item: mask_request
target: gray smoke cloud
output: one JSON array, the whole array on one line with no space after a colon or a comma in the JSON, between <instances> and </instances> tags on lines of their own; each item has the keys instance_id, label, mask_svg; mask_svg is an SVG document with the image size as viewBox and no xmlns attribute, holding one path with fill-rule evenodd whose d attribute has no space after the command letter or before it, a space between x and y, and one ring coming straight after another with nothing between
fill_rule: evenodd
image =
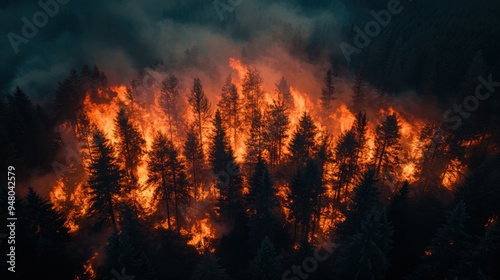
<instances>
[{"instance_id":1,"label":"gray smoke cloud","mask_svg":"<svg viewBox=\"0 0 500 280\"><path fill-rule=\"evenodd\" d=\"M315 72L326 69L328 59L324 60L326 65L310 65L287 51L296 36L308 38L318 26L330 26L332 30L330 39L335 40L339 38L335 28L349 16L342 4L334 2L328 10L299 8L295 1L229 1L223 0L151 1L113 0L109 1L51 0L26 0L1 4L0 19L2 28L0 32L0 59L3 63L0 72L0 89L9 93L18 85L33 97L43 101L52 96L58 81L63 79L71 68L79 69L83 64L96 65L103 70L112 82L128 84L132 79L137 79L139 71L160 61L170 70L188 69L191 76L207 76L210 81L216 83L230 72L227 63L229 57L242 58L246 63L267 66L264 70L277 79L264 82L272 84L283 75L295 83L306 85L305 79L315 75L320 81L323 74ZM23 35L23 29L27 19L38 30L31 39ZM217 11L222 3L231 9ZM218 14L224 15L222 21ZM41 14L45 13L46 21ZM56 9L50 3L57 5Z\"/></svg>"}]
</instances>

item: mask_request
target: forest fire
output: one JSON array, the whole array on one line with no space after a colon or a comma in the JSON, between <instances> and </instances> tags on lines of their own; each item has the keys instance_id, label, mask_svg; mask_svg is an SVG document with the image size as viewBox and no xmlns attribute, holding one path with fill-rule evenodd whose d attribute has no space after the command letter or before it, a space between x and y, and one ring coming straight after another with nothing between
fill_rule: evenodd
<instances>
[{"instance_id":1,"label":"forest fire","mask_svg":"<svg viewBox=\"0 0 500 280\"><path fill-rule=\"evenodd\" d=\"M175 1L75 1L61 6L54 0L40 0L40 10L30 17L29 1L14 1L0 10L6 24L25 24L8 29L7 37L16 55L1 54L6 68L0 79L0 162L7 167L7 190L0 191L1 219L8 222L9 235L0 233L0 246L7 251L9 269L0 273L0 279L33 279L43 274L52 279L173 279L177 280L334 279L471 279L500 279L499 229L500 173L500 104L497 93L500 87L498 3L461 1L307 1ZM45 13L49 22L41 24Z\"/></svg>"},{"instance_id":2,"label":"forest fire","mask_svg":"<svg viewBox=\"0 0 500 280\"><path fill-rule=\"evenodd\" d=\"M144 139L144 152L138 155L134 171L135 181L137 186L121 198L115 197L123 203L131 202L139 208L138 217L142 219L151 219L163 208L163 202L157 196L157 190L151 184L148 167L156 133L164 133L177 149L182 149L187 138L173 118L184 118L196 120L196 116L183 105L178 105L178 116L174 116L162 106L162 98L166 98L167 82L163 82L163 89L157 87L148 92L134 92L133 88L122 85L98 89L94 95L87 91L84 99L81 119L88 123L87 132L80 131L80 139L88 143L82 143L80 152L86 169L90 166L92 159L88 148L93 130L101 131L111 144L117 146L122 141L118 136L117 123L123 114L129 123L130 129L136 129L140 138ZM276 84L276 89L263 88L259 77L255 76L253 81L251 75L259 75L258 71L235 58L229 58L229 65L237 73L236 78L228 81L235 84L240 99L244 102L248 97L245 92L251 82L257 83L256 92L262 92L263 101L258 109L263 115L275 100L284 100L288 114L288 126L292 132L303 120L303 113L310 112L317 134L312 141L320 141L324 136L331 135L331 145L341 140L341 136L353 129L358 119L348 106L341 102L331 108L331 113L321 116L321 104L312 102L308 93L303 93L283 80ZM214 218L206 212L191 209L200 201L217 201L219 197L218 192L209 192L215 186L209 185L202 189L192 176L190 182L198 185L189 187L189 197L197 199L175 210L177 214L162 219L156 223L158 227L177 230L182 234L191 238L188 244L195 246L201 254L206 249L213 251L212 243L223 233L215 231ZM405 181L412 183L417 180L417 166L421 160L421 150L422 144L419 140L419 134L425 124L414 116L410 122L392 107L378 109L373 108L381 122L388 116L394 115L397 119L400 137L399 142L399 167L387 178L394 186ZM89 213L91 195L86 186L86 181L80 181L72 190L59 179L50 194L51 201L59 210L67 212L67 224L72 233L79 229L78 221ZM355 184L352 178L343 183L346 189L344 198L338 196L340 179L337 172L339 165L325 162L324 180L328 189L324 195L325 201L338 201L338 203L347 203L347 193L352 192ZM317 232L309 237L310 241L319 236L326 236L345 218L333 204L325 204L319 211ZM375 157L377 121L371 120L366 127L366 148L361 159L366 165ZM248 158L248 146L250 134L238 132L238 137L230 136L235 157L239 163L244 163ZM277 195L280 199L281 211L288 217L293 216L291 210L292 205L290 185L279 185ZM450 163L449 171L443 175L443 187L450 188L457 179L456 168L461 164L455 160ZM284 148L282 154L291 153L285 148L291 145L292 137L283 137L281 144ZM181 228L176 227L179 212L186 215L179 224ZM205 151L210 148L209 143L204 141L202 146ZM189 163L189 158L180 153L183 162ZM207 123L202 131L215 129ZM117 159L123 156L116 150L114 155ZM127 163L123 162L120 168L127 169ZM176 104L184 104L185 101L179 99ZM243 186L248 191L242 194L249 195L248 186ZM169 98L180 98L179 94ZM65 207L69 202L72 207ZM66 122L61 126L69 126ZM81 176L82 180L88 176Z\"/></svg>"}]
</instances>

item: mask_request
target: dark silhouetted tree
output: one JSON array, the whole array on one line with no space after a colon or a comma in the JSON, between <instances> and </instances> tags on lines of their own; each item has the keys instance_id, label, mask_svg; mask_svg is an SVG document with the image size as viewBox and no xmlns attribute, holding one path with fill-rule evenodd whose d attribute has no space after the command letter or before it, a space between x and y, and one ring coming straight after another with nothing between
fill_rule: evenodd
<instances>
[{"instance_id":1,"label":"dark silhouetted tree","mask_svg":"<svg viewBox=\"0 0 500 280\"><path fill-rule=\"evenodd\" d=\"M210 104L207 97L204 92L201 82L199 78L195 78L193 84L192 91L191 89L191 94L188 99L194 118L194 123L197 128L201 145L203 146L203 132L205 128L210 117Z\"/></svg>"},{"instance_id":2,"label":"dark silhouetted tree","mask_svg":"<svg viewBox=\"0 0 500 280\"><path fill-rule=\"evenodd\" d=\"M335 175L336 179L336 183L335 190L336 188L335 201L338 203L340 200L340 194L342 189L344 189L344 199L346 199L348 194L349 187L355 175L358 174L357 157L358 156L357 151L358 144L356 140L356 136L352 130L347 132L340 135L338 140L334 149L334 159L337 165Z\"/></svg>"},{"instance_id":3,"label":"dark silhouetted tree","mask_svg":"<svg viewBox=\"0 0 500 280\"><path fill-rule=\"evenodd\" d=\"M345 220L338 227L336 233L340 236L353 235L359 227L361 222L368 214L372 208L376 208L379 206L378 193L376 185L377 181L374 170L371 169L366 171L358 184L354 189L354 196L350 205L345 212Z\"/></svg>"},{"instance_id":4,"label":"dark silhouetted tree","mask_svg":"<svg viewBox=\"0 0 500 280\"><path fill-rule=\"evenodd\" d=\"M262 89L262 84L263 82L259 72L256 68L249 67L243 79L242 89L244 112L244 121L247 127L251 127L252 120L254 120L256 113L260 110L262 99L264 93Z\"/></svg>"},{"instance_id":5,"label":"dark silhouetted tree","mask_svg":"<svg viewBox=\"0 0 500 280\"><path fill-rule=\"evenodd\" d=\"M185 173L185 167L179 156L178 152L172 142L168 140L166 136L162 133L157 133L154 140L149 156L148 167L149 175L148 182L152 184L156 187L156 192L158 199L165 202L167 213L167 221L170 229L171 227L171 219L170 208L173 203L175 213L176 227L178 234L180 234L181 224L180 208L179 207L181 203L187 203L190 197L188 189L187 177Z\"/></svg>"},{"instance_id":6,"label":"dark silhouetted tree","mask_svg":"<svg viewBox=\"0 0 500 280\"><path fill-rule=\"evenodd\" d=\"M450 269L457 265L459 261L463 256L470 241L470 236L465 232L464 223L469 217L466 212L464 202L459 202L448 214L446 218L446 222L438 229L436 234L422 259L422 261L415 271L412 276L415 279L444 279L450 275Z\"/></svg>"},{"instance_id":7,"label":"dark silhouetted tree","mask_svg":"<svg viewBox=\"0 0 500 280\"><path fill-rule=\"evenodd\" d=\"M219 112L217 109L213 124L214 126L210 146L209 160L212 170L216 177L216 187L220 192L218 205L221 217L230 224L234 224L237 220L234 220L242 214L242 181L240 173L240 169L236 161L225 130L222 124L222 120Z\"/></svg>"},{"instance_id":8,"label":"dark silhouetted tree","mask_svg":"<svg viewBox=\"0 0 500 280\"><path fill-rule=\"evenodd\" d=\"M145 141L139 131L134 125L130 119L126 109L122 107L115 119L115 128L114 132L116 137L118 140L117 150L123 159L123 168L129 189L133 189L137 183L137 168L145 151L144 152Z\"/></svg>"},{"instance_id":9,"label":"dark silhouetted tree","mask_svg":"<svg viewBox=\"0 0 500 280\"><path fill-rule=\"evenodd\" d=\"M227 274L224 268L220 266L215 258L208 254L205 254L200 261L195 267L193 272L189 280L229 280L231 279Z\"/></svg>"},{"instance_id":10,"label":"dark silhouetted tree","mask_svg":"<svg viewBox=\"0 0 500 280\"><path fill-rule=\"evenodd\" d=\"M375 143L374 164L376 172L376 176L380 176L381 179L387 179L394 171L395 166L398 164L398 155L401 148L399 141L401 137L400 132L400 126L396 115L392 114L387 116L385 120L377 126L376 130Z\"/></svg>"},{"instance_id":11,"label":"dark silhouetted tree","mask_svg":"<svg viewBox=\"0 0 500 280\"><path fill-rule=\"evenodd\" d=\"M385 271L389 268L390 263L386 255L391 248L391 241L392 229L387 220L385 213L380 213L376 210L373 207L362 220L359 228L354 235L347 237L341 244L339 250L339 257L336 261L334 279L385 279Z\"/></svg>"},{"instance_id":12,"label":"dark silhouetted tree","mask_svg":"<svg viewBox=\"0 0 500 280\"><path fill-rule=\"evenodd\" d=\"M88 184L91 190L91 213L98 216L99 222L103 223L111 221L114 231L118 232L116 219L117 215L115 198L120 192L122 188L123 171L120 168L114 156L115 153L113 148L102 132L98 130L93 134L91 153L92 160L88 169L89 177Z\"/></svg>"},{"instance_id":13,"label":"dark silhouetted tree","mask_svg":"<svg viewBox=\"0 0 500 280\"><path fill-rule=\"evenodd\" d=\"M170 141L173 141L174 133L175 132L179 133L182 126L183 128L182 112L184 108L182 100L180 94L179 81L175 75L171 74L162 82L162 86L159 99L160 105L167 117L169 128Z\"/></svg>"},{"instance_id":14,"label":"dark silhouetted tree","mask_svg":"<svg viewBox=\"0 0 500 280\"><path fill-rule=\"evenodd\" d=\"M269 237L266 236L262 241L258 250L257 255L250 265L249 273L253 279L266 280L274 280L279 278L280 272L280 265L278 257L275 251L274 246Z\"/></svg>"},{"instance_id":15,"label":"dark silhouetted tree","mask_svg":"<svg viewBox=\"0 0 500 280\"><path fill-rule=\"evenodd\" d=\"M321 104L324 109L331 109L333 100L336 100L335 92L336 90L334 83L334 76L333 71L330 67L327 71L324 78L324 85L321 92Z\"/></svg>"},{"instance_id":16,"label":"dark silhouetted tree","mask_svg":"<svg viewBox=\"0 0 500 280\"><path fill-rule=\"evenodd\" d=\"M299 120L299 124L295 131L293 132L291 140L288 147L290 155L290 159L292 162L300 165L313 156L316 148L316 137L318 130L311 116L306 112L304 112Z\"/></svg>"},{"instance_id":17,"label":"dark silhouetted tree","mask_svg":"<svg viewBox=\"0 0 500 280\"><path fill-rule=\"evenodd\" d=\"M285 142L288 137L288 131L290 123L286 105L283 98L273 100L273 103L269 105L269 107L266 112L267 120L267 128L268 136L267 143L269 154L269 162L271 167L281 164L284 154L283 150Z\"/></svg>"},{"instance_id":18,"label":"dark silhouetted tree","mask_svg":"<svg viewBox=\"0 0 500 280\"><path fill-rule=\"evenodd\" d=\"M197 189L200 185L201 180L203 172L204 158L203 150L196 131L194 125L191 125L186 135L186 140L184 146L183 154L187 161L188 168L191 175L191 179L194 191L194 199L197 200Z\"/></svg>"},{"instance_id":19,"label":"dark silhouetted tree","mask_svg":"<svg viewBox=\"0 0 500 280\"><path fill-rule=\"evenodd\" d=\"M249 224L250 228L251 247L256 248L264 238L269 235L272 239L277 219L278 221L277 212L278 202L276 196L276 192L272 178L265 162L262 158L259 158L255 167L249 183L248 206L250 218Z\"/></svg>"},{"instance_id":20,"label":"dark silhouetted tree","mask_svg":"<svg viewBox=\"0 0 500 280\"><path fill-rule=\"evenodd\" d=\"M359 71L355 78L352 88L353 93L352 98L352 108L353 108L355 112L361 112L365 111L368 104L367 103L367 94L363 79L363 74Z\"/></svg>"},{"instance_id":21,"label":"dark silhouetted tree","mask_svg":"<svg viewBox=\"0 0 500 280\"><path fill-rule=\"evenodd\" d=\"M231 137L233 146L236 150L237 140L237 134L240 129L241 123L241 111L240 113L241 106L241 102L236 86L232 83L232 79L229 74L221 90L221 98L217 105L220 111L221 117L226 130L231 131Z\"/></svg>"},{"instance_id":22,"label":"dark silhouetted tree","mask_svg":"<svg viewBox=\"0 0 500 280\"><path fill-rule=\"evenodd\" d=\"M293 97L291 93L290 86L284 77L282 77L279 82L280 83L275 84L276 86L276 92L278 96L278 100L282 100L286 107L291 109L294 108L294 102Z\"/></svg>"}]
</instances>

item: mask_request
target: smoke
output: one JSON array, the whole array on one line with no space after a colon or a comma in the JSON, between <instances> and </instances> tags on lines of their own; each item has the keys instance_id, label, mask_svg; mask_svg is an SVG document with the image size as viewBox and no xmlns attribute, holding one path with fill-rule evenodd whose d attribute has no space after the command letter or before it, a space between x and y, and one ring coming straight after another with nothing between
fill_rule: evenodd
<instances>
[{"instance_id":1,"label":"smoke","mask_svg":"<svg viewBox=\"0 0 500 280\"><path fill-rule=\"evenodd\" d=\"M33 23L35 13L43 10L36 1L18 1L14 4L5 4L0 14L5 27L0 32L2 39L0 59L5 62L0 74L0 88L10 92L18 85L38 100L51 99L58 82L63 79L71 68L79 69L83 64L96 65L104 71L113 82L127 84L138 77L139 71L160 61L170 70L185 69L190 78L197 76L209 83L219 83L228 74L227 59L232 56L241 58L247 63L262 67L264 74L272 74L273 80L265 82L273 83L283 75L305 87L313 86L305 82L325 65L309 65L296 56L292 56L289 52L293 37L308 38L318 25L338 24L346 16L344 10L301 10L297 4L280 1L243 1L231 11L223 11L224 21L220 20L213 2L196 0L186 1L133 1L129 0L99 1L73 1L66 4L59 4L58 12L52 17L48 17L47 23L39 28L35 36L17 46L19 50L17 55L7 36L10 32L22 36L23 16ZM332 38L339 36L333 29ZM41 0L45 3L51 0Z\"/></svg>"}]
</instances>

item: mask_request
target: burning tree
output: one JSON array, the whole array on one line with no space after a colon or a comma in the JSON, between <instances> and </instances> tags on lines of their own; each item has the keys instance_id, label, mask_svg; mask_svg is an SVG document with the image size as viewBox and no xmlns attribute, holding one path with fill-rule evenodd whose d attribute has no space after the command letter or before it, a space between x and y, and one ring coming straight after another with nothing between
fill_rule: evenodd
<instances>
[{"instance_id":1,"label":"burning tree","mask_svg":"<svg viewBox=\"0 0 500 280\"><path fill-rule=\"evenodd\" d=\"M173 204L175 212L176 230L180 235L181 225L181 216L179 207L181 203L187 203L190 197L184 164L179 157L179 153L171 141L167 139L165 134L160 132L156 134L149 156L148 166L149 176L148 182L156 187L156 193L161 201L165 203L166 207L168 228L171 229L171 204Z\"/></svg>"},{"instance_id":2,"label":"burning tree","mask_svg":"<svg viewBox=\"0 0 500 280\"><path fill-rule=\"evenodd\" d=\"M210 117L210 104L203 90L201 82L199 78L195 78L193 82L193 86L191 92L191 94L188 99L189 105L190 103L192 113L194 117L194 124L198 131L199 137L200 142L203 148L203 132L205 128Z\"/></svg>"},{"instance_id":3,"label":"burning tree","mask_svg":"<svg viewBox=\"0 0 500 280\"><path fill-rule=\"evenodd\" d=\"M401 148L399 141L401 137L400 131L401 127L398 122L397 116L393 114L387 116L385 120L380 124L376 128L374 161L376 176L380 176L383 181L393 174L395 166L398 164L398 155Z\"/></svg>"},{"instance_id":4,"label":"burning tree","mask_svg":"<svg viewBox=\"0 0 500 280\"><path fill-rule=\"evenodd\" d=\"M213 125L214 127L211 139L209 158L213 174L216 174L216 187L219 191L219 201L218 205L220 215L224 221L234 225L237 217L242 214L242 182L239 171L239 167L236 161L225 130L222 124L222 119L219 111L217 109L215 116Z\"/></svg>"},{"instance_id":5,"label":"burning tree","mask_svg":"<svg viewBox=\"0 0 500 280\"><path fill-rule=\"evenodd\" d=\"M228 75L224 84L222 87L220 95L221 98L217 105L219 109L223 123L226 129L227 130L232 132L231 134L232 144L235 149L237 148L238 139L237 134L240 129L241 123L241 117L240 113L241 105L241 101L236 86L232 82L231 75Z\"/></svg>"},{"instance_id":6,"label":"burning tree","mask_svg":"<svg viewBox=\"0 0 500 280\"><path fill-rule=\"evenodd\" d=\"M91 190L92 199L91 200L91 214L97 216L99 223L111 222L115 232L118 232L117 223L117 215L115 197L119 195L122 189L123 176L123 172L120 168L114 155L114 150L109 141L101 131L97 130L93 135L91 151L91 156L92 160L88 169L89 175L88 184Z\"/></svg>"},{"instance_id":7,"label":"burning tree","mask_svg":"<svg viewBox=\"0 0 500 280\"><path fill-rule=\"evenodd\" d=\"M137 168L145 151L144 152L145 141L137 128L133 125L125 108L121 107L119 113L115 120L115 136L118 140L117 151L123 158L123 163L122 165L125 172L125 178L127 182L127 188L130 190L137 186Z\"/></svg>"},{"instance_id":8,"label":"burning tree","mask_svg":"<svg viewBox=\"0 0 500 280\"><path fill-rule=\"evenodd\" d=\"M180 94L179 81L175 75L171 74L166 79L162 81L162 85L159 103L164 112L167 117L169 127L169 131L170 141L174 142L174 133L175 131L177 136L179 131L180 132L183 126L182 116L182 112L184 108L184 104Z\"/></svg>"},{"instance_id":9,"label":"burning tree","mask_svg":"<svg viewBox=\"0 0 500 280\"><path fill-rule=\"evenodd\" d=\"M334 79L335 79L332 68L331 68L326 71L326 73L324 79L324 86L321 91L321 104L324 109L328 110L332 108L332 103L335 99L336 101L335 91L336 91L334 83Z\"/></svg>"}]
</instances>

